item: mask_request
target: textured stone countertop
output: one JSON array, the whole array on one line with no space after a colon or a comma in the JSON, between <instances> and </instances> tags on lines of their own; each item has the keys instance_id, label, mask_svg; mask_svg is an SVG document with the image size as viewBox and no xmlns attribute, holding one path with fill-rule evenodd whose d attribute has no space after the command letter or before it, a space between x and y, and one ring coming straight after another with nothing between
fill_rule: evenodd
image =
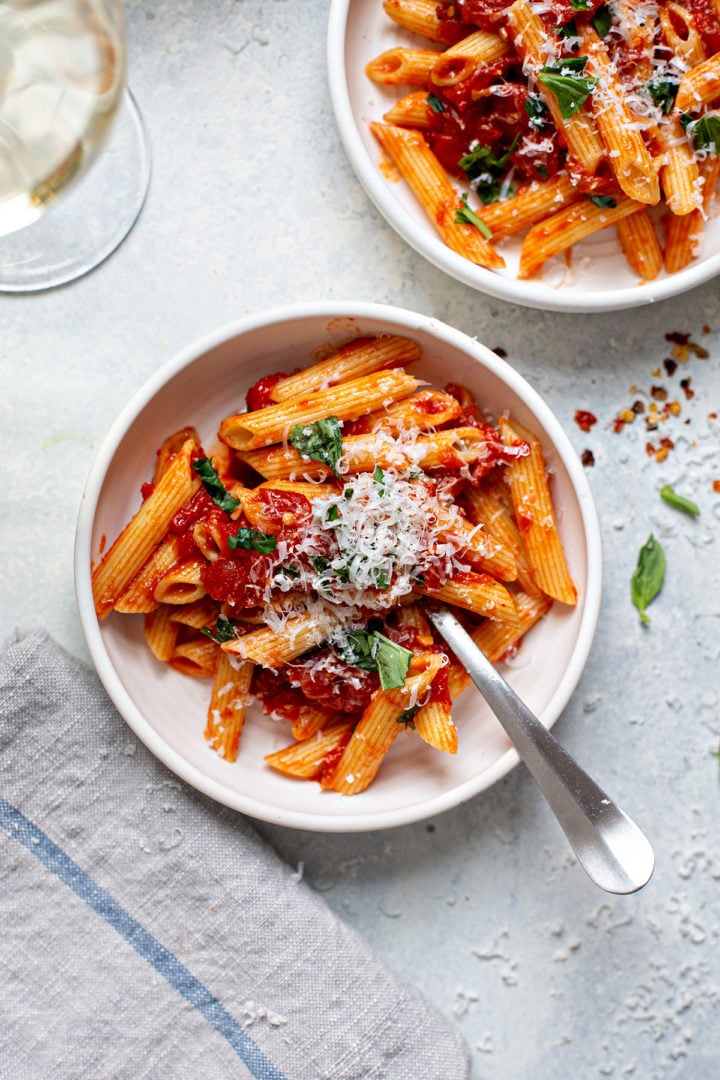
<instances>
[{"instance_id":1,"label":"textured stone countertop","mask_svg":"<svg viewBox=\"0 0 720 1080\"><path fill-rule=\"evenodd\" d=\"M0 441L4 478L0 615L3 636L17 626L43 626L74 654L87 656L74 602L72 560L75 520L84 480L100 442L119 409L159 366L196 337L239 316L287 302L331 298L386 302L436 316L506 354L509 361L548 401L577 449L595 456L587 472L599 509L605 554L603 601L594 647L579 686L555 730L573 754L645 828L656 850L657 866L651 885L635 896L619 898L600 893L581 872L535 786L521 766L484 795L431 821L370 835L322 836L262 825L258 829L394 967L422 988L460 1027L474 1050L477 1077L499 1080L601 1077L700 1080L720 1075L717 1033L720 1001L720 852L718 844L720 705L720 493L712 488L720 478L720 286L716 280L674 300L617 314L569 315L528 310L486 298L427 265L387 226L369 202L346 160L334 123L325 76L326 3L294 0L130 0L131 80L153 143L154 173L148 202L130 238L103 267L73 285L40 295L0 298ZM663 428L676 446L662 463L648 456L642 421L615 432L613 418L658 385L682 408ZM651 532L662 541L668 560L666 583L643 628L630 601L629 582L640 547ZM668 376L669 333L686 333L710 355L691 357ZM659 500L663 483L670 483L701 505L700 518L685 517ZM598 421L587 434L573 420L576 409L591 409Z\"/></svg>"}]
</instances>

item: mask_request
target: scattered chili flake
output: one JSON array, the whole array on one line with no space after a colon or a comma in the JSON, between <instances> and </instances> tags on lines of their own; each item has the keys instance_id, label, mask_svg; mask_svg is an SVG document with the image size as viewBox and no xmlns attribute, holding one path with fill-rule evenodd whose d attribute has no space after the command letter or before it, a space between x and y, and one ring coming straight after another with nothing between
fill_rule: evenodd
<instances>
[{"instance_id":1,"label":"scattered chili flake","mask_svg":"<svg viewBox=\"0 0 720 1080\"><path fill-rule=\"evenodd\" d=\"M668 393L664 387L653 385L650 390L650 394L654 400L664 401L667 399Z\"/></svg>"},{"instance_id":2,"label":"scattered chili flake","mask_svg":"<svg viewBox=\"0 0 720 1080\"><path fill-rule=\"evenodd\" d=\"M720 493L720 479L715 479L717 480L714 480L712 485L714 493L715 492Z\"/></svg>"},{"instance_id":3,"label":"scattered chili flake","mask_svg":"<svg viewBox=\"0 0 720 1080\"><path fill-rule=\"evenodd\" d=\"M588 467L594 466L595 460L593 453L590 449L585 449L582 453L581 458L581 462L583 466Z\"/></svg>"},{"instance_id":4,"label":"scattered chili flake","mask_svg":"<svg viewBox=\"0 0 720 1080\"><path fill-rule=\"evenodd\" d=\"M664 359L663 365L668 376L671 377L675 372L677 370L678 364L676 360L669 357Z\"/></svg>"},{"instance_id":5,"label":"scattered chili flake","mask_svg":"<svg viewBox=\"0 0 720 1080\"><path fill-rule=\"evenodd\" d=\"M693 398L696 392L691 388L691 381L690 377L686 377L680 381L680 385L683 390L685 397L689 400Z\"/></svg>"},{"instance_id":6,"label":"scattered chili flake","mask_svg":"<svg viewBox=\"0 0 720 1080\"><path fill-rule=\"evenodd\" d=\"M597 417L590 411L582 409L576 409L574 417L575 421L584 432L589 432L592 426L597 423Z\"/></svg>"},{"instance_id":7,"label":"scattered chili flake","mask_svg":"<svg viewBox=\"0 0 720 1080\"><path fill-rule=\"evenodd\" d=\"M500 347L497 347L493 350L495 354L503 359L506 359L508 354L504 348Z\"/></svg>"},{"instance_id":8,"label":"scattered chili flake","mask_svg":"<svg viewBox=\"0 0 720 1080\"><path fill-rule=\"evenodd\" d=\"M664 335L666 341L678 344L686 344L690 338L690 334L683 334L679 332L672 332Z\"/></svg>"}]
</instances>

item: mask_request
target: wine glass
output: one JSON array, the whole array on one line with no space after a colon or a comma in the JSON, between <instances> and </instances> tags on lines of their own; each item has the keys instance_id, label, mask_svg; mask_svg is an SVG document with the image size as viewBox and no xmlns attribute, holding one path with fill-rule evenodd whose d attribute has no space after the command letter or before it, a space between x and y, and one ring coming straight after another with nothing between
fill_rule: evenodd
<instances>
[{"instance_id":1,"label":"wine glass","mask_svg":"<svg viewBox=\"0 0 720 1080\"><path fill-rule=\"evenodd\" d=\"M121 0L0 0L0 292L33 292L66 283L92 270L115 250L135 224L145 199L150 178L150 155L142 118L126 84L127 51L125 21Z\"/></svg>"}]
</instances>

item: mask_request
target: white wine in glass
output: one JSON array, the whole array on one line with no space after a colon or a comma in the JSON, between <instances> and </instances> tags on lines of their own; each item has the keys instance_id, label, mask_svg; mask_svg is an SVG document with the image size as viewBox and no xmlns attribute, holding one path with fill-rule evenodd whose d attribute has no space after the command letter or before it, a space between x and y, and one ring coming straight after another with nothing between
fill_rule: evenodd
<instances>
[{"instance_id":1,"label":"white wine in glass","mask_svg":"<svg viewBox=\"0 0 720 1080\"><path fill-rule=\"evenodd\" d=\"M124 13L120 0L0 0L0 291L34 291L70 281L102 262L119 245L138 217L149 182L149 154L142 122L133 99L125 87L127 58Z\"/></svg>"}]
</instances>

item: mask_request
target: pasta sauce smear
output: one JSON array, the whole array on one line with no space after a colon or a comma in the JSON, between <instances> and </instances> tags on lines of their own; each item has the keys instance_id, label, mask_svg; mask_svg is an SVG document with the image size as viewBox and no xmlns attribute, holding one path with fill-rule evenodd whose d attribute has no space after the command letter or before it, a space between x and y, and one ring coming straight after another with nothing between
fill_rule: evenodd
<instances>
[{"instance_id":1,"label":"pasta sauce smear","mask_svg":"<svg viewBox=\"0 0 720 1080\"><path fill-rule=\"evenodd\" d=\"M92 573L98 617L114 612L142 615L146 640L157 658L183 674L208 679L211 687L205 734L209 746L229 762L236 760L248 703L253 700L288 729L294 740L265 757L269 767L349 796L367 788L400 731L408 731L438 750L455 754L459 744L451 704L469 683L468 675L432 630L422 605L439 601L455 606L478 644L496 661L513 648L554 602L575 604L577 595L563 555L539 440L509 417L488 418L463 386L428 389L406 370L420 355L412 340L389 335L354 340L326 359L289 375L270 373L247 391L247 410L222 419L217 443L208 454L193 428L184 428L166 438L158 454L153 477L142 485L143 504Z\"/></svg>"}]
</instances>

